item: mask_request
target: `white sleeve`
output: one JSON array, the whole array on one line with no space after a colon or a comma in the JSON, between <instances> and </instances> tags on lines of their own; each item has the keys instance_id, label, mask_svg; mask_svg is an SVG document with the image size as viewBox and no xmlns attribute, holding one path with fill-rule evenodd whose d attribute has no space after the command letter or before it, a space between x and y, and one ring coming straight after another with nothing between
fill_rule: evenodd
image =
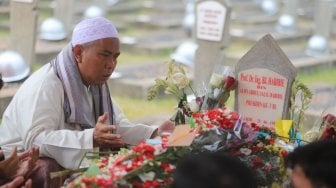
<instances>
[{"instance_id":1,"label":"white sleeve","mask_svg":"<svg viewBox=\"0 0 336 188\"><path fill-rule=\"evenodd\" d=\"M153 133L157 128L159 126L151 125L152 126L141 124L135 124L128 120L118 105L114 102L113 103L113 109L116 117L117 134L121 134L123 140L126 144L135 145L139 143L141 141L150 138Z\"/></svg>"},{"instance_id":2,"label":"white sleeve","mask_svg":"<svg viewBox=\"0 0 336 188\"><path fill-rule=\"evenodd\" d=\"M53 158L62 166L66 168L78 168L80 161L86 152L93 150L93 129L88 129L81 131L75 130L74 126L72 131L64 123L63 100L63 91L61 83L51 84L45 84L40 88L38 92L35 92L35 97L30 99L33 103L27 103L31 105L31 110L27 112L21 120L21 124L30 123L30 128L27 132L25 139L23 139L24 148L39 147L41 155ZM28 106L24 107L28 109Z\"/></svg>"}]
</instances>

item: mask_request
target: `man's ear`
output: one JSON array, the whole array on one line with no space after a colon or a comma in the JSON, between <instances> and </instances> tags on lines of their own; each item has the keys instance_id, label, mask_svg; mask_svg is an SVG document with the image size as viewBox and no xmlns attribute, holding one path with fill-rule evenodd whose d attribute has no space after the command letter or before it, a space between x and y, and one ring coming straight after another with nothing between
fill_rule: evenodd
<instances>
[{"instance_id":1,"label":"man's ear","mask_svg":"<svg viewBox=\"0 0 336 188\"><path fill-rule=\"evenodd\" d=\"M83 50L82 45L77 44L77 46L76 44L73 49L75 60L76 58L77 63L81 63L82 54Z\"/></svg>"}]
</instances>

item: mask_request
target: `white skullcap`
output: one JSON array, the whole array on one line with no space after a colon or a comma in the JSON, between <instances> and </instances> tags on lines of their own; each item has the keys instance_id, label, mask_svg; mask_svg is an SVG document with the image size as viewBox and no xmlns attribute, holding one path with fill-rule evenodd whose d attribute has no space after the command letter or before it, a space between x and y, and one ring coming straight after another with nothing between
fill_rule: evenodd
<instances>
[{"instance_id":1,"label":"white skullcap","mask_svg":"<svg viewBox=\"0 0 336 188\"><path fill-rule=\"evenodd\" d=\"M112 22L105 18L101 17L96 17L92 18L86 19L76 25L73 31L71 43L72 43L72 47L78 44L82 44L96 40L106 38L118 38L118 33L115 27Z\"/></svg>"}]
</instances>

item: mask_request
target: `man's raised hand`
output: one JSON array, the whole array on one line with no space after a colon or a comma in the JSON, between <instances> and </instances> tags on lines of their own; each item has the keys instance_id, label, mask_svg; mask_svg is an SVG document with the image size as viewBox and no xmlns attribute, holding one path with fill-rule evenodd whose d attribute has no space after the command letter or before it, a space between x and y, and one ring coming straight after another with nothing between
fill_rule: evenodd
<instances>
[{"instance_id":1,"label":"man's raised hand","mask_svg":"<svg viewBox=\"0 0 336 188\"><path fill-rule=\"evenodd\" d=\"M111 148L116 147L120 147L124 145L124 143L121 137L122 136L118 134L114 134L111 132L116 129L115 125L111 125L107 124L108 116L109 115L105 112L103 115L98 118L96 125L94 129L93 136L93 143L94 147Z\"/></svg>"}]
</instances>

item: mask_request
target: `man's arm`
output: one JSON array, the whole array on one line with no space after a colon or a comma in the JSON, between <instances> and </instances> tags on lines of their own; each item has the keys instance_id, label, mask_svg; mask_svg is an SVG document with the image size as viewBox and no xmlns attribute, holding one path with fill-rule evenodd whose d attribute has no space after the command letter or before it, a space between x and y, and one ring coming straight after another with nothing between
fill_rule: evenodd
<instances>
[{"instance_id":1,"label":"man's arm","mask_svg":"<svg viewBox=\"0 0 336 188\"><path fill-rule=\"evenodd\" d=\"M121 134L123 141L127 144L131 145L135 145L137 144L141 141L146 139L151 138L152 135L158 127L159 126L152 125L152 126L141 124L136 124L132 122L128 119L126 117L119 106L112 99L113 103L113 108L115 115L114 119L115 118L117 129L117 134Z\"/></svg>"},{"instance_id":2,"label":"man's arm","mask_svg":"<svg viewBox=\"0 0 336 188\"><path fill-rule=\"evenodd\" d=\"M154 125L135 124L128 120L118 105L114 102L113 101L113 106L116 118L117 129L117 133L121 135L123 139L123 140L126 144L135 145L139 143L141 141L149 138L153 138L160 135L161 132L171 132L173 131L175 126L173 122L169 120L165 121L163 119L163 124L159 125L161 126L155 125Z\"/></svg>"},{"instance_id":3,"label":"man's arm","mask_svg":"<svg viewBox=\"0 0 336 188\"><path fill-rule=\"evenodd\" d=\"M21 135L25 149L29 149L33 147L40 147L40 154L54 159L62 166L66 168L77 168L81 159L85 153L93 150L93 128L80 131L76 125L72 125L66 124L63 110L64 96L62 85L58 80L55 79L46 83L37 91L35 91L31 97L23 100L30 100L29 102L25 101L17 101L21 104L20 108L24 108L26 112L20 116L20 123L24 128L22 131Z\"/></svg>"}]
</instances>

